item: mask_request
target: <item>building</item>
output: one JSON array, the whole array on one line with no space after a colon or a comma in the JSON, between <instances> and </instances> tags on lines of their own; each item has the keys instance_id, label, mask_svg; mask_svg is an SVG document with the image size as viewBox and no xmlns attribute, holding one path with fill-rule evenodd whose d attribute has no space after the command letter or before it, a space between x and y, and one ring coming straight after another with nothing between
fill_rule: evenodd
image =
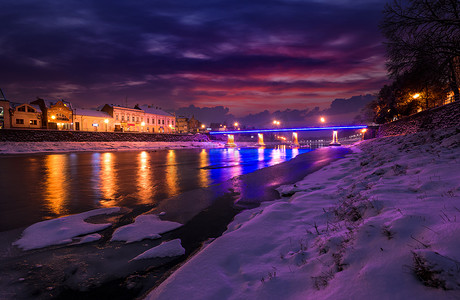
<instances>
[{"instance_id":1,"label":"building","mask_svg":"<svg viewBox=\"0 0 460 300\"><path fill-rule=\"evenodd\" d=\"M10 103L6 98L3 93L1 89L0 90L0 129L5 129L10 128L10 124L11 124L9 111L10 107Z\"/></svg>"},{"instance_id":2,"label":"building","mask_svg":"<svg viewBox=\"0 0 460 300\"><path fill-rule=\"evenodd\" d=\"M101 111L105 112L113 118L114 126L114 131L131 132L144 132L142 124L144 121L144 113L142 110L111 104L107 104L102 107Z\"/></svg>"},{"instance_id":3,"label":"building","mask_svg":"<svg viewBox=\"0 0 460 300\"><path fill-rule=\"evenodd\" d=\"M10 108L9 113L11 120L11 128L32 128L37 129L42 128L42 113L38 105L35 105L23 103L18 103L10 102Z\"/></svg>"},{"instance_id":4,"label":"building","mask_svg":"<svg viewBox=\"0 0 460 300\"><path fill-rule=\"evenodd\" d=\"M51 101L39 98L36 100L29 103L32 104L38 105L42 113L42 127L48 129L69 130L73 129L73 111L70 102L62 100Z\"/></svg>"},{"instance_id":5,"label":"building","mask_svg":"<svg viewBox=\"0 0 460 300\"><path fill-rule=\"evenodd\" d=\"M143 126L144 132L159 133L172 133L176 132L176 119L174 115L164 111L157 107L152 106L148 105L144 105L140 106L136 105L135 108L139 110L143 111L145 120Z\"/></svg>"},{"instance_id":6,"label":"building","mask_svg":"<svg viewBox=\"0 0 460 300\"><path fill-rule=\"evenodd\" d=\"M177 118L176 119L176 128L178 133L188 133L189 131L188 118L186 117L181 116Z\"/></svg>"},{"instance_id":7,"label":"building","mask_svg":"<svg viewBox=\"0 0 460 300\"><path fill-rule=\"evenodd\" d=\"M201 127L202 123L200 122L192 116L190 119L186 117L181 116L176 119L177 129L178 133L185 133L194 132L194 133L198 132L202 129Z\"/></svg>"},{"instance_id":8,"label":"building","mask_svg":"<svg viewBox=\"0 0 460 300\"><path fill-rule=\"evenodd\" d=\"M76 108L74 111L74 129L77 131L97 131L101 132L114 131L114 119L107 112L89 109L82 109Z\"/></svg>"}]
</instances>

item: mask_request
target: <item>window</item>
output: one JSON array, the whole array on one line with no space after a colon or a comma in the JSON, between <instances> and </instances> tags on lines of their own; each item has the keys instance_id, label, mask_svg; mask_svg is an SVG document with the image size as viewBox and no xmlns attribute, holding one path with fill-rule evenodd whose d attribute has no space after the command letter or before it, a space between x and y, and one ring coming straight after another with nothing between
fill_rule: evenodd
<instances>
[{"instance_id":1,"label":"window","mask_svg":"<svg viewBox=\"0 0 460 300\"><path fill-rule=\"evenodd\" d=\"M139 117L137 117L137 122L139 122Z\"/></svg>"},{"instance_id":2,"label":"window","mask_svg":"<svg viewBox=\"0 0 460 300\"><path fill-rule=\"evenodd\" d=\"M174 127L174 120L172 120L171 123Z\"/></svg>"},{"instance_id":3,"label":"window","mask_svg":"<svg viewBox=\"0 0 460 300\"><path fill-rule=\"evenodd\" d=\"M24 119L16 119L16 124L24 124Z\"/></svg>"},{"instance_id":4,"label":"window","mask_svg":"<svg viewBox=\"0 0 460 300\"><path fill-rule=\"evenodd\" d=\"M159 124L161 124L161 120L159 118L158 123Z\"/></svg>"},{"instance_id":5,"label":"window","mask_svg":"<svg viewBox=\"0 0 460 300\"><path fill-rule=\"evenodd\" d=\"M151 123L150 122L150 118L147 118L147 124Z\"/></svg>"},{"instance_id":6,"label":"window","mask_svg":"<svg viewBox=\"0 0 460 300\"><path fill-rule=\"evenodd\" d=\"M0 117L4 118L3 117L4 115L3 108L3 107L0 107Z\"/></svg>"},{"instance_id":7,"label":"window","mask_svg":"<svg viewBox=\"0 0 460 300\"><path fill-rule=\"evenodd\" d=\"M31 107L27 107L27 112L35 112L35 109Z\"/></svg>"},{"instance_id":8,"label":"window","mask_svg":"<svg viewBox=\"0 0 460 300\"><path fill-rule=\"evenodd\" d=\"M30 120L30 125L37 125L37 120Z\"/></svg>"},{"instance_id":9,"label":"window","mask_svg":"<svg viewBox=\"0 0 460 300\"><path fill-rule=\"evenodd\" d=\"M115 115L117 122L118 120L119 115L117 113L116 116Z\"/></svg>"},{"instance_id":10,"label":"window","mask_svg":"<svg viewBox=\"0 0 460 300\"><path fill-rule=\"evenodd\" d=\"M162 121L163 126L165 123L164 118Z\"/></svg>"},{"instance_id":11,"label":"window","mask_svg":"<svg viewBox=\"0 0 460 300\"><path fill-rule=\"evenodd\" d=\"M124 115L122 115L121 118L122 121L124 121Z\"/></svg>"},{"instance_id":12,"label":"window","mask_svg":"<svg viewBox=\"0 0 460 300\"><path fill-rule=\"evenodd\" d=\"M22 107L18 107L17 110L18 111L25 112L26 111L25 106L20 106Z\"/></svg>"}]
</instances>

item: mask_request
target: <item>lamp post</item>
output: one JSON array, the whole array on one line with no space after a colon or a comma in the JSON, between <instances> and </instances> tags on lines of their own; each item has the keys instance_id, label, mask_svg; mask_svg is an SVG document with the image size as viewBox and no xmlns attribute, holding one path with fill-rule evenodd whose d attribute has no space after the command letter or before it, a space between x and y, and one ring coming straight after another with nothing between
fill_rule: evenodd
<instances>
[{"instance_id":1,"label":"lamp post","mask_svg":"<svg viewBox=\"0 0 460 300\"><path fill-rule=\"evenodd\" d=\"M109 121L106 117L106 119L104 119L104 123L106 124L106 132L108 132L108 125Z\"/></svg>"},{"instance_id":2,"label":"lamp post","mask_svg":"<svg viewBox=\"0 0 460 300\"><path fill-rule=\"evenodd\" d=\"M324 124L326 121L326 120L322 115L320 118L320 122Z\"/></svg>"}]
</instances>

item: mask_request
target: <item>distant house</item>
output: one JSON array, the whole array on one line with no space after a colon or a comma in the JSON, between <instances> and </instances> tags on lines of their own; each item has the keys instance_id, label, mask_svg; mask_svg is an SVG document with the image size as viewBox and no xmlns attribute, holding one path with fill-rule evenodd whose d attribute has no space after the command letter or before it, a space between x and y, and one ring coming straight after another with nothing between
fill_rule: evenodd
<instances>
[{"instance_id":1,"label":"distant house","mask_svg":"<svg viewBox=\"0 0 460 300\"><path fill-rule=\"evenodd\" d=\"M35 105L23 103L18 103L10 102L10 108L11 128L33 128L37 129L42 128L42 113L38 105Z\"/></svg>"},{"instance_id":2,"label":"distant house","mask_svg":"<svg viewBox=\"0 0 460 300\"><path fill-rule=\"evenodd\" d=\"M53 101L39 98L36 100L29 103L34 104L39 106L42 113L42 127L48 129L69 130L73 129L73 112L72 107L70 102L62 100L57 100Z\"/></svg>"},{"instance_id":3,"label":"distant house","mask_svg":"<svg viewBox=\"0 0 460 300\"><path fill-rule=\"evenodd\" d=\"M76 108L74 111L74 126L75 130L80 131L114 131L114 118L107 113L108 112L89 109L84 109Z\"/></svg>"},{"instance_id":4,"label":"distant house","mask_svg":"<svg viewBox=\"0 0 460 300\"><path fill-rule=\"evenodd\" d=\"M178 133L185 133L189 132L188 118L186 117L181 116L176 118L176 129Z\"/></svg>"},{"instance_id":5,"label":"distant house","mask_svg":"<svg viewBox=\"0 0 460 300\"><path fill-rule=\"evenodd\" d=\"M177 127L177 131L180 133L197 132L200 130L201 126L201 122L200 122L192 116L190 119L186 117L181 116L177 118L176 119Z\"/></svg>"}]
</instances>

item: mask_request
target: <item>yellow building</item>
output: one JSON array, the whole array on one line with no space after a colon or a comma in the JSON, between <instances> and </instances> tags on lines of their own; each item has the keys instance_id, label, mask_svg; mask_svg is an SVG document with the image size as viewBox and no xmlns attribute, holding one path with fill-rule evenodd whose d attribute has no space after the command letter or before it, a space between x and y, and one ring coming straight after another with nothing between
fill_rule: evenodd
<instances>
[{"instance_id":1,"label":"yellow building","mask_svg":"<svg viewBox=\"0 0 460 300\"><path fill-rule=\"evenodd\" d=\"M107 112L88 109L80 109L76 108L74 114L74 129L78 131L92 131L101 132L114 131L114 123L113 119Z\"/></svg>"},{"instance_id":2,"label":"yellow building","mask_svg":"<svg viewBox=\"0 0 460 300\"><path fill-rule=\"evenodd\" d=\"M73 111L70 102L62 100L50 101L39 98L36 100L29 103L39 106L43 116L42 121L42 126L48 129L69 130L73 129Z\"/></svg>"},{"instance_id":3,"label":"yellow building","mask_svg":"<svg viewBox=\"0 0 460 300\"><path fill-rule=\"evenodd\" d=\"M33 128L38 129L42 127L42 113L38 105L34 105L22 103L15 103L10 103L10 108L11 128Z\"/></svg>"},{"instance_id":4,"label":"yellow building","mask_svg":"<svg viewBox=\"0 0 460 300\"><path fill-rule=\"evenodd\" d=\"M176 123L175 116L156 107L148 105L136 106L139 109L144 112L144 118L145 120L143 124L143 132L160 133L174 133L176 130Z\"/></svg>"},{"instance_id":5,"label":"yellow building","mask_svg":"<svg viewBox=\"0 0 460 300\"><path fill-rule=\"evenodd\" d=\"M111 104L107 104L100 110L107 113L113 118L114 126L114 131L133 132L143 132L142 124L144 121L144 113L142 110Z\"/></svg>"}]
</instances>

